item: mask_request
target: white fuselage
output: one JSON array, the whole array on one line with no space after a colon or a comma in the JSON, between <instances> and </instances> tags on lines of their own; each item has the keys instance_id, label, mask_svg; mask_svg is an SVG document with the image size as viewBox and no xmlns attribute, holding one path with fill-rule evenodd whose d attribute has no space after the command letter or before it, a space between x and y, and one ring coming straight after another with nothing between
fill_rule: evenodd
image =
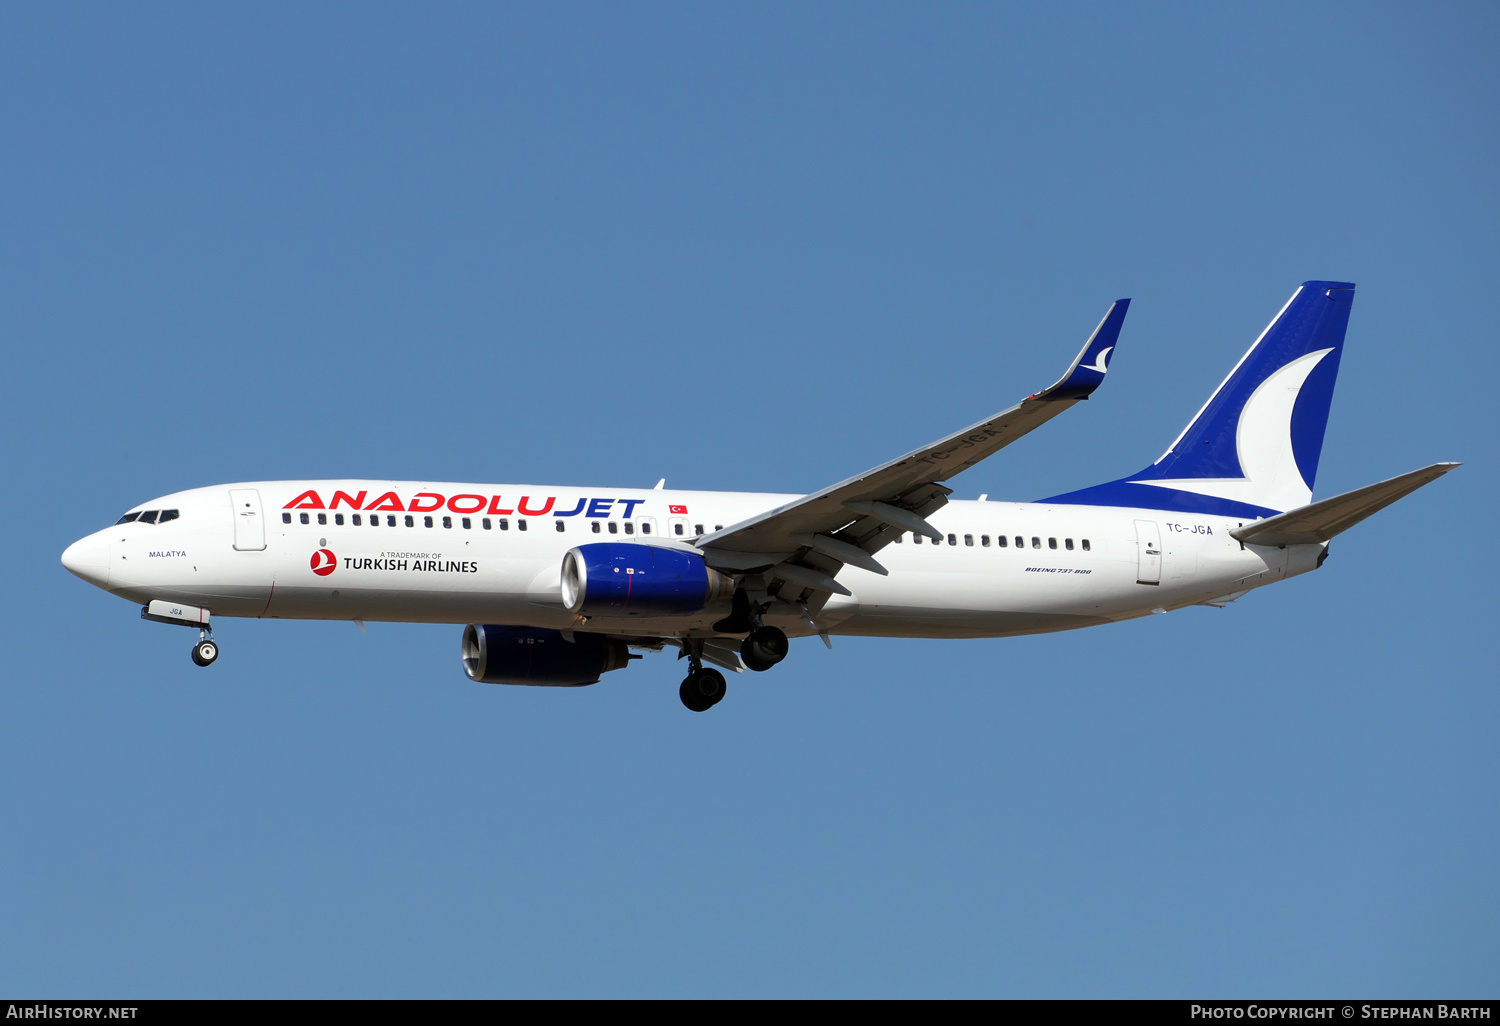
<instances>
[{"instance_id":1,"label":"white fuselage","mask_svg":"<svg viewBox=\"0 0 1500 1026\"><path fill-rule=\"evenodd\" d=\"M583 619L567 611L561 598L560 565L568 549L595 541L680 545L798 498L780 494L365 481L282 481L217 486L174 493L138 508L179 512L167 523L124 522L80 540L63 557L71 570L112 593L142 604L158 599L206 608L215 616L496 624L673 637L705 636L728 610L727 602L688 616ZM1116 507L952 500L928 519L945 536L941 545L909 534L877 553L889 576L847 566L836 577L853 595L835 595L807 621L783 603L765 617L791 635L830 634L947 638L1020 635L1089 626L1229 597L1316 568L1324 545L1265 547L1238 543L1228 532L1244 521L1212 516Z\"/></svg>"}]
</instances>

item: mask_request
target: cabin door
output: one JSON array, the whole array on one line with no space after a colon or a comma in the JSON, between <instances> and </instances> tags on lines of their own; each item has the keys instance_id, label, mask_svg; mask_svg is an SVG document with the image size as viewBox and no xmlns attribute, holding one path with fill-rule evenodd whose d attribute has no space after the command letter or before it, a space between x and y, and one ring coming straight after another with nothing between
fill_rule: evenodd
<instances>
[{"instance_id":1,"label":"cabin door","mask_svg":"<svg viewBox=\"0 0 1500 1026\"><path fill-rule=\"evenodd\" d=\"M234 519L234 539L233 548L238 551L262 551L266 549L265 530L260 496L256 489L231 489L229 493Z\"/></svg>"},{"instance_id":2,"label":"cabin door","mask_svg":"<svg viewBox=\"0 0 1500 1026\"><path fill-rule=\"evenodd\" d=\"M1138 584L1159 585L1161 578L1162 552L1158 524L1152 521L1136 520L1135 524L1138 548Z\"/></svg>"}]
</instances>

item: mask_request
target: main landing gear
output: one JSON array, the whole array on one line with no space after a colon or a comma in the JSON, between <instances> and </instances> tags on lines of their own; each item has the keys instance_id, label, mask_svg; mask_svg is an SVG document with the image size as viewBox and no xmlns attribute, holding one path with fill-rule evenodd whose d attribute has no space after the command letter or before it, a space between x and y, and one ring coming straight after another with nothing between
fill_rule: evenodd
<instances>
[{"instance_id":1,"label":"main landing gear","mask_svg":"<svg viewBox=\"0 0 1500 1026\"><path fill-rule=\"evenodd\" d=\"M703 642L699 639L684 643L683 655L689 660L690 672L680 685L679 696L685 707L694 712L704 712L723 699L727 689L724 676L715 669L703 667L702 658Z\"/></svg>"},{"instance_id":2,"label":"main landing gear","mask_svg":"<svg viewBox=\"0 0 1500 1026\"><path fill-rule=\"evenodd\" d=\"M784 659L789 651L789 640L783 631L774 626L762 625L750 633L741 645L740 654L747 667L754 671L767 671Z\"/></svg>"},{"instance_id":3,"label":"main landing gear","mask_svg":"<svg viewBox=\"0 0 1500 1026\"><path fill-rule=\"evenodd\" d=\"M685 707L694 712L704 712L723 699L727 689L725 677L715 669L701 667L690 672L680 685L679 696Z\"/></svg>"},{"instance_id":4,"label":"main landing gear","mask_svg":"<svg viewBox=\"0 0 1500 1026\"><path fill-rule=\"evenodd\" d=\"M748 633L740 649L740 654L747 667L755 672L768 670L784 659L789 651L789 642L785 633L778 628L763 624L762 615L768 606L752 602L744 589L740 588L733 594L731 614L715 623L714 630L729 634Z\"/></svg>"},{"instance_id":5,"label":"main landing gear","mask_svg":"<svg viewBox=\"0 0 1500 1026\"><path fill-rule=\"evenodd\" d=\"M753 602L743 587L734 591L731 613L713 624L715 631L724 634L747 634L738 650L745 666L753 671L766 671L781 662L789 654L789 641L785 632L777 627L765 624L761 618L769 606ZM725 677L716 670L705 668L702 663L703 640L685 640L682 655L690 660L691 670L680 686L679 695L684 705L695 713L705 711L722 700L726 690Z\"/></svg>"},{"instance_id":6,"label":"main landing gear","mask_svg":"<svg viewBox=\"0 0 1500 1026\"><path fill-rule=\"evenodd\" d=\"M209 631L200 630L200 639L193 647L191 656L194 663L201 667L209 666L218 658L219 650Z\"/></svg>"}]
</instances>

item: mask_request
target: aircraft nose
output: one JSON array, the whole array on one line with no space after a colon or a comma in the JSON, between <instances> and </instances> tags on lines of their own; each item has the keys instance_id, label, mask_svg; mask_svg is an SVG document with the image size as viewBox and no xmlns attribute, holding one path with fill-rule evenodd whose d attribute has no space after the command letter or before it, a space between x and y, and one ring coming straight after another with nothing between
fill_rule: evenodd
<instances>
[{"instance_id":1,"label":"aircraft nose","mask_svg":"<svg viewBox=\"0 0 1500 1026\"><path fill-rule=\"evenodd\" d=\"M109 540L100 532L79 540L68 547L62 555L61 562L66 569L87 582L102 588L107 587L109 575Z\"/></svg>"}]
</instances>

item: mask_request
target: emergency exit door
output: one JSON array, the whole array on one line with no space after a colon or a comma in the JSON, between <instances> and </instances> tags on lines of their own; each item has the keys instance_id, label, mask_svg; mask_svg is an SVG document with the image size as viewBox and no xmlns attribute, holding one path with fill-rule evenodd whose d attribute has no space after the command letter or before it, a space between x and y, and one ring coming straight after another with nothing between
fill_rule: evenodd
<instances>
[{"instance_id":1,"label":"emergency exit door","mask_svg":"<svg viewBox=\"0 0 1500 1026\"><path fill-rule=\"evenodd\" d=\"M265 533L261 502L257 489L231 489L229 493L234 521L234 549L238 551L261 551L266 548Z\"/></svg>"},{"instance_id":2,"label":"emergency exit door","mask_svg":"<svg viewBox=\"0 0 1500 1026\"><path fill-rule=\"evenodd\" d=\"M1161 577L1162 552L1158 524L1151 521L1135 520L1138 549L1138 584L1159 585Z\"/></svg>"}]
</instances>

